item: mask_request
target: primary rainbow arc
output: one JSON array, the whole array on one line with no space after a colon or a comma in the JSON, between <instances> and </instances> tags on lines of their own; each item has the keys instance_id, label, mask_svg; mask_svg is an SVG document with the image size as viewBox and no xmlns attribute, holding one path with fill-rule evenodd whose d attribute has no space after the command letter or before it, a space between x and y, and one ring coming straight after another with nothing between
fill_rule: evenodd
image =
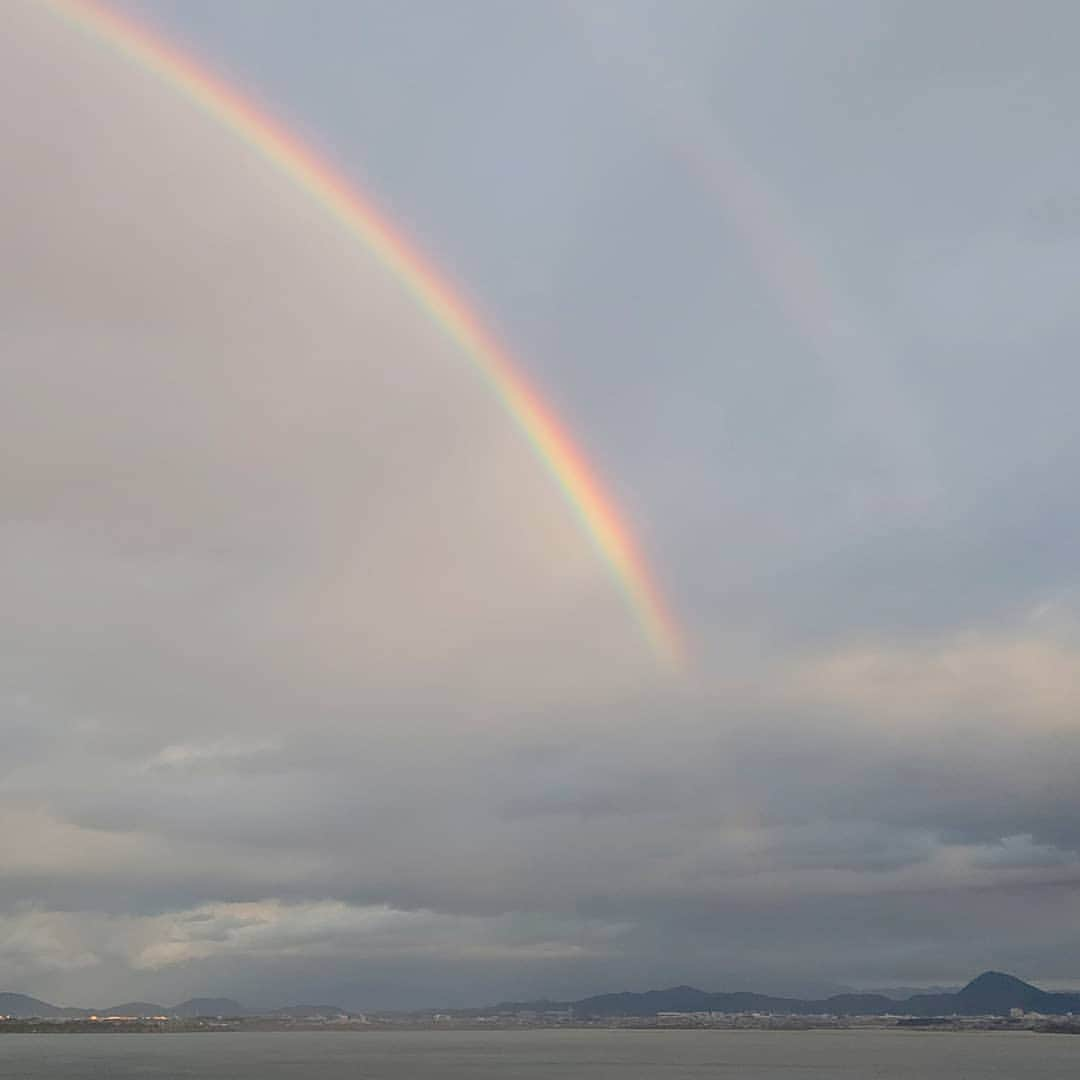
<instances>
[{"instance_id":1,"label":"primary rainbow arc","mask_svg":"<svg viewBox=\"0 0 1080 1080\"><path fill-rule=\"evenodd\" d=\"M432 268L392 227L369 199L274 120L231 87L156 34L93 0L46 0L54 11L169 85L254 148L318 202L387 267L476 366L556 481L598 552L603 556L657 656L677 668L685 658L682 637L654 578L625 522L570 436L504 348Z\"/></svg>"}]
</instances>

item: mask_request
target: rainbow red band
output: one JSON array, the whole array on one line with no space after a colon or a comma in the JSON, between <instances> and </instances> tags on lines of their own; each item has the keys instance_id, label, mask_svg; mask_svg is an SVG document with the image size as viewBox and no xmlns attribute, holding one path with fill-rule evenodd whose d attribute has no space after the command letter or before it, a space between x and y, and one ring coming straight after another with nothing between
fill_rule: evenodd
<instances>
[{"instance_id":1,"label":"rainbow red band","mask_svg":"<svg viewBox=\"0 0 1080 1080\"><path fill-rule=\"evenodd\" d=\"M622 517L569 435L506 351L420 255L405 242L366 197L260 109L159 36L94 0L45 0L55 12L172 87L215 120L254 147L367 246L412 294L424 311L451 337L484 377L561 488L590 539L607 564L658 657L674 667L684 659L683 639L655 580Z\"/></svg>"}]
</instances>

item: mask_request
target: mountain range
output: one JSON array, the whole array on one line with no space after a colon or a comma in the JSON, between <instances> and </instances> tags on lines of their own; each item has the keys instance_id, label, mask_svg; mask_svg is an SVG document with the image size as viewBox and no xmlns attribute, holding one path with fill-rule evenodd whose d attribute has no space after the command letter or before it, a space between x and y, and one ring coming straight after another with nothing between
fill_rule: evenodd
<instances>
[{"instance_id":1,"label":"mountain range","mask_svg":"<svg viewBox=\"0 0 1080 1080\"><path fill-rule=\"evenodd\" d=\"M820 999L803 999L744 992L709 992L688 986L642 992L607 993L573 1001L507 1002L484 1009L452 1010L458 1016L531 1011L542 1012L572 1010L575 1018L646 1017L661 1012L689 1012L857 1015L951 1016L1007 1015L1014 1008L1051 1015L1080 1014L1080 993L1050 993L1008 974L990 971L981 974L955 993L920 993L900 999L878 993L843 993ZM252 1010L229 998L193 998L171 1007L148 1002L128 1002L99 1009L66 1008L17 993L0 993L0 1015L21 1019L79 1019L94 1016L166 1016L184 1019L200 1017L267 1017L298 1020L347 1015L347 1010L327 1005L298 1005L269 1010Z\"/></svg>"},{"instance_id":2,"label":"mountain range","mask_svg":"<svg viewBox=\"0 0 1080 1080\"><path fill-rule=\"evenodd\" d=\"M229 998L193 998L174 1006L165 1006L149 1002L127 1002L98 1009L61 1007L26 995L15 993L0 993L0 1015L20 1019L83 1019L93 1016L105 1017L112 1016L138 1017L165 1016L186 1019L202 1017L241 1017L264 1016L278 1018L304 1019L346 1015L346 1010L333 1006L298 1005L269 1010L253 1010Z\"/></svg>"},{"instance_id":3,"label":"mountain range","mask_svg":"<svg viewBox=\"0 0 1080 1080\"><path fill-rule=\"evenodd\" d=\"M504 1003L487 1011L503 1012L571 1010L577 1018L628 1016L650 1016L660 1012L690 1012L859 1015L907 1015L920 1017L958 1015L1007 1015L1012 1008L1053 1015L1080 1013L1080 993L1055 993L1042 990L1011 975L989 971L978 976L957 992L918 994L900 999L876 993L844 993L817 1000L780 997L746 992L714 993L687 986L638 993L624 992L599 995L575 1001L558 1002Z\"/></svg>"}]
</instances>

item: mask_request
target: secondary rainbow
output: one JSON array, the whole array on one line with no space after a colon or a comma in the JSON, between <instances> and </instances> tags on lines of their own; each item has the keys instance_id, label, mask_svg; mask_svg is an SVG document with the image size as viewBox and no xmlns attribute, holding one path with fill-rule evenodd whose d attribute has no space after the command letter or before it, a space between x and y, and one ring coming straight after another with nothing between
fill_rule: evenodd
<instances>
[{"instance_id":1,"label":"secondary rainbow","mask_svg":"<svg viewBox=\"0 0 1080 1080\"><path fill-rule=\"evenodd\" d=\"M155 33L93 0L45 0L58 14L184 95L194 105L249 144L298 185L376 255L480 371L561 488L598 552L602 555L658 657L677 668L684 659L683 639L657 584L622 517L571 438L503 346L425 260L357 188L250 100Z\"/></svg>"}]
</instances>

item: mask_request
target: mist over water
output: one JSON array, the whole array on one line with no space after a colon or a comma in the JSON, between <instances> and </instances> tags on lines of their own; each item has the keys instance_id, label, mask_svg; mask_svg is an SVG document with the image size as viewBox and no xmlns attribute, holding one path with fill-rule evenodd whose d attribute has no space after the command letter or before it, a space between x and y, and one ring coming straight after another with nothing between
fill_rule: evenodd
<instances>
[{"instance_id":1,"label":"mist over water","mask_svg":"<svg viewBox=\"0 0 1080 1080\"><path fill-rule=\"evenodd\" d=\"M1028 1080L1058 1080L1080 1069L1080 1039L1012 1033L933 1034L884 1031L736 1032L580 1031L480 1032L279 1033L188 1035L11 1035L0 1040L0 1075L27 1080L62 1080L107 1077L114 1080L151 1076L229 1080L318 1077L322 1080L485 1080L489 1078L521 1078L525 1080L654 1080L658 1077L773 1080L797 1076L802 1080L975 1080L1024 1077Z\"/></svg>"}]
</instances>

